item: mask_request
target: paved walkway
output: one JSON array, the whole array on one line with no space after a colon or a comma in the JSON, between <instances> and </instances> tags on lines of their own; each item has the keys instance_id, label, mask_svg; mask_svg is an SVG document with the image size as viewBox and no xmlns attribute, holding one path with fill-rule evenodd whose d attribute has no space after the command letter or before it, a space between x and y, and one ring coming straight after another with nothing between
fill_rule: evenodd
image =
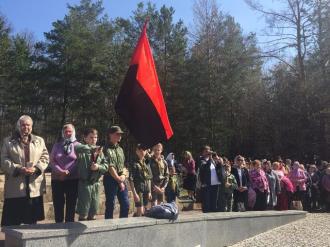
<instances>
[{"instance_id":1,"label":"paved walkway","mask_svg":"<svg viewBox=\"0 0 330 247\"><path fill-rule=\"evenodd\" d=\"M236 244L230 247L262 247L266 246L275 247L330 247L330 213L313 213L307 215L305 219L299 220L291 223L271 230L240 242Z\"/></svg>"}]
</instances>

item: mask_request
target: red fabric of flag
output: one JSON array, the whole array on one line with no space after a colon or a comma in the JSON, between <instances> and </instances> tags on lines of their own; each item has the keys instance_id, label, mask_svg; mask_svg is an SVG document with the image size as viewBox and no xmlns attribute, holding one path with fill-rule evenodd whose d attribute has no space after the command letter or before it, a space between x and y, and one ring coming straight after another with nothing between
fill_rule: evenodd
<instances>
[{"instance_id":1,"label":"red fabric of flag","mask_svg":"<svg viewBox=\"0 0 330 247\"><path fill-rule=\"evenodd\" d=\"M155 144L163 141L167 141L173 134L173 132L168 117L163 95L160 87L156 70L146 31L146 24L145 24L142 32L132 57L126 77L119 93L115 107L117 113L123 120L130 131L140 144L141 143L146 147L150 147Z\"/></svg>"}]
</instances>

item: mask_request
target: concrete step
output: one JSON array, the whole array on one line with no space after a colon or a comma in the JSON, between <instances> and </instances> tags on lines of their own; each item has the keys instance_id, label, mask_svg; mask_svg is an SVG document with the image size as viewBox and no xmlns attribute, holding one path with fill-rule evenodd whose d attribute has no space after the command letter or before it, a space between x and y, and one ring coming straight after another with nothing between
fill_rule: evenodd
<instances>
[{"instance_id":1,"label":"concrete step","mask_svg":"<svg viewBox=\"0 0 330 247\"><path fill-rule=\"evenodd\" d=\"M182 200L178 199L177 202L180 211L185 211L200 210L201 208L201 204L199 203L194 203L191 199L190 201L186 200ZM44 202L44 204L45 220L52 221L54 220L54 211L53 202ZM100 197L98 215L103 215L105 211L105 196L103 193ZM133 202L132 196L129 197L130 201L130 205L129 214L133 214L135 209L134 200ZM116 198L116 200L114 214L115 215L119 215L120 206L117 200ZM1 201L0 206L0 218L1 220L3 204ZM152 203L148 203L148 208L150 208Z\"/></svg>"},{"instance_id":2,"label":"concrete step","mask_svg":"<svg viewBox=\"0 0 330 247\"><path fill-rule=\"evenodd\" d=\"M230 246L238 242L264 232L280 226L306 217L306 212L298 211L251 211L247 213L242 212L230 213L223 213L225 212L204 214L200 212L184 212L179 216L179 220L168 224L168 220L161 220L143 217L115 220L111 222L102 220L79 222L73 223L69 225L61 224L50 224L23 226L3 229L6 239L6 246L45 246L49 247L68 246L74 246L123 247L150 246L152 242L159 247L178 246ZM301 241L302 245L296 245L297 241L295 238L291 246L311 246L312 241ZM325 232L323 241L318 246L328 246ZM323 221L324 225L318 228L324 230L327 221ZM280 243L284 241L281 238L276 242L274 238L273 242ZM269 245L269 240L262 243L265 246ZM307 234L308 240L312 238ZM291 236L286 231L286 236ZM257 245L252 241L252 246Z\"/></svg>"}]
</instances>

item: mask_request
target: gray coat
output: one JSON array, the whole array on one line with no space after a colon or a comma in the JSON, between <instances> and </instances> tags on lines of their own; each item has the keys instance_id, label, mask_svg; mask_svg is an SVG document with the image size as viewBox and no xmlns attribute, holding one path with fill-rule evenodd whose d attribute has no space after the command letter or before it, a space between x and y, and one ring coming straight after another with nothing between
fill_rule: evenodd
<instances>
[{"instance_id":1,"label":"gray coat","mask_svg":"<svg viewBox=\"0 0 330 247\"><path fill-rule=\"evenodd\" d=\"M270 192L268 196L267 202L268 206L273 207L277 205L277 194L280 193L281 188L280 185L280 181L276 173L272 170L269 172L264 173L266 174L269 185Z\"/></svg>"}]
</instances>

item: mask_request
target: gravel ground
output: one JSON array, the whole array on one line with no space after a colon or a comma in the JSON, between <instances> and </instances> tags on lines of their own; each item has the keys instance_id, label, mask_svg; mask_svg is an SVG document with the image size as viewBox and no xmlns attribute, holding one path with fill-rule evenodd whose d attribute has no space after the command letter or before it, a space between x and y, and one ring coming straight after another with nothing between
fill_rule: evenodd
<instances>
[{"instance_id":1,"label":"gravel ground","mask_svg":"<svg viewBox=\"0 0 330 247\"><path fill-rule=\"evenodd\" d=\"M275 247L288 247L286 246L295 247L321 247L330 246L330 213L313 213L311 214L307 214L306 218L271 230L263 233L251 238L247 239L236 244L230 247L262 247L266 246Z\"/></svg>"}]
</instances>

